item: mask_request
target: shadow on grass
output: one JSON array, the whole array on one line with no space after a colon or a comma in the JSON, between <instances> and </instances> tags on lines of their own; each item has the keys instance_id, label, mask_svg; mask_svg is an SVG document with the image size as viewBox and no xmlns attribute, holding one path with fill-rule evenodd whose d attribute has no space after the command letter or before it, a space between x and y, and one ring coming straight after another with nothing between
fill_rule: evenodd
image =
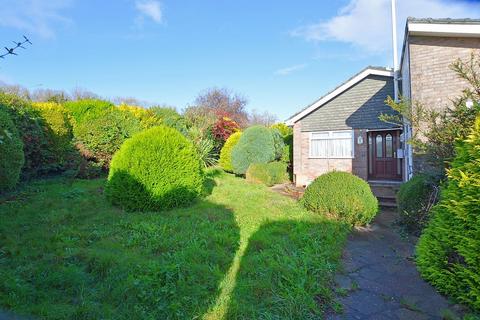
<instances>
[{"instance_id":1,"label":"shadow on grass","mask_svg":"<svg viewBox=\"0 0 480 320\"><path fill-rule=\"evenodd\" d=\"M339 233L345 233L348 228L335 221L322 220L317 222L307 221L284 221L272 222L262 226L249 238L247 247L241 260L240 265L236 278L236 284L231 296L226 319L310 319L322 317L324 310L330 306L332 302L330 283L333 276L342 251L343 243L339 242Z\"/></svg>"},{"instance_id":2,"label":"shadow on grass","mask_svg":"<svg viewBox=\"0 0 480 320\"><path fill-rule=\"evenodd\" d=\"M121 212L110 206L96 190L98 183L94 188L82 190L90 197L81 196L67 199L62 196L61 190L50 192L48 197L35 197L27 204L11 204L0 209L0 308L8 309L21 314L33 315L46 319L191 319L201 317L214 302L219 293L219 285L232 262L239 243L239 229L232 212L223 206L201 200L190 207L161 212L150 212L139 214ZM15 215L16 219L1 219L6 213Z\"/></svg>"}]
</instances>

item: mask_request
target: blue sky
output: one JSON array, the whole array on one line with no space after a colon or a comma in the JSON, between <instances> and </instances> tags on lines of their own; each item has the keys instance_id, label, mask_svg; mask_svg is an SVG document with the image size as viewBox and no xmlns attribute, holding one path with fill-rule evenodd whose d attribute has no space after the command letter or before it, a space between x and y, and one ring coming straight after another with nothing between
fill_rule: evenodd
<instances>
[{"instance_id":1,"label":"blue sky","mask_svg":"<svg viewBox=\"0 0 480 320\"><path fill-rule=\"evenodd\" d=\"M274 113L282 120L319 97L367 65L391 65L389 0L289 1L203 0L0 0L0 46L11 45L11 40L21 39L24 33L35 44L19 55L0 61L0 80L13 84L20 84L30 89L47 88L71 90L75 87L82 87L106 97L134 97L154 103L165 103L181 109L193 102L198 94L209 87L226 87L246 96L249 101L248 108ZM407 16L428 17L480 17L480 1L417 0L400 0L398 4L400 36Z\"/></svg>"}]
</instances>

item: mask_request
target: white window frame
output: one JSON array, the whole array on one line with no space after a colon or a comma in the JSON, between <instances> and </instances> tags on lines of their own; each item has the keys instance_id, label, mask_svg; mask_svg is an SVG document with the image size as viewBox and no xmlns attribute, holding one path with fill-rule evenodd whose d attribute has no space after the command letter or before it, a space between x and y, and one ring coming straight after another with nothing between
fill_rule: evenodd
<instances>
[{"instance_id":1,"label":"white window frame","mask_svg":"<svg viewBox=\"0 0 480 320\"><path fill-rule=\"evenodd\" d=\"M309 158L316 159L354 159L355 151L355 139L354 130L336 130L332 131L322 131L310 132L309 137ZM326 152L327 156L316 156L312 155L312 140L337 140L333 136L334 133L344 133L347 132L351 134L351 155L349 156L342 157L336 156L332 157L328 155L329 153L328 151ZM313 138L314 133L315 134L328 134L328 138Z\"/></svg>"}]
</instances>

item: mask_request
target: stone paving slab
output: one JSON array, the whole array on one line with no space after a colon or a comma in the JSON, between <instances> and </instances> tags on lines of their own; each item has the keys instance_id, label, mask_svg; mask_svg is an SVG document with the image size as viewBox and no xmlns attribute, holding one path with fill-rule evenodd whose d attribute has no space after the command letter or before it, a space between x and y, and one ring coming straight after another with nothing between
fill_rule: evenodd
<instances>
[{"instance_id":1,"label":"stone paving slab","mask_svg":"<svg viewBox=\"0 0 480 320\"><path fill-rule=\"evenodd\" d=\"M336 276L337 301L343 306L343 313L327 315L327 319L335 320L346 319L391 319L395 320L418 319L442 319L442 313L446 310L458 309L421 278L413 261L414 243L402 238L394 226L397 215L393 209L381 211L370 227L356 229L349 237L343 256L343 272Z\"/></svg>"}]
</instances>

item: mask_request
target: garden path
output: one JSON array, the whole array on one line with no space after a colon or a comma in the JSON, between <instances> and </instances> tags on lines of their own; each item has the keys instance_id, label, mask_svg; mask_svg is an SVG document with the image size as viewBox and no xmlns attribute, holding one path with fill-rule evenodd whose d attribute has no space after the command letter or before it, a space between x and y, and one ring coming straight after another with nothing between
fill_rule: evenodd
<instances>
[{"instance_id":1,"label":"garden path","mask_svg":"<svg viewBox=\"0 0 480 320\"><path fill-rule=\"evenodd\" d=\"M430 285L421 279L413 261L414 249L414 239L404 239L394 227L397 214L395 210L390 209L382 211L368 228L356 228L348 238L343 257L343 272L336 276L336 289L338 301L343 307L343 312L338 314L329 314L326 318L331 320L348 319L442 319L446 312L455 314L459 312L458 307L451 304Z\"/></svg>"}]
</instances>

